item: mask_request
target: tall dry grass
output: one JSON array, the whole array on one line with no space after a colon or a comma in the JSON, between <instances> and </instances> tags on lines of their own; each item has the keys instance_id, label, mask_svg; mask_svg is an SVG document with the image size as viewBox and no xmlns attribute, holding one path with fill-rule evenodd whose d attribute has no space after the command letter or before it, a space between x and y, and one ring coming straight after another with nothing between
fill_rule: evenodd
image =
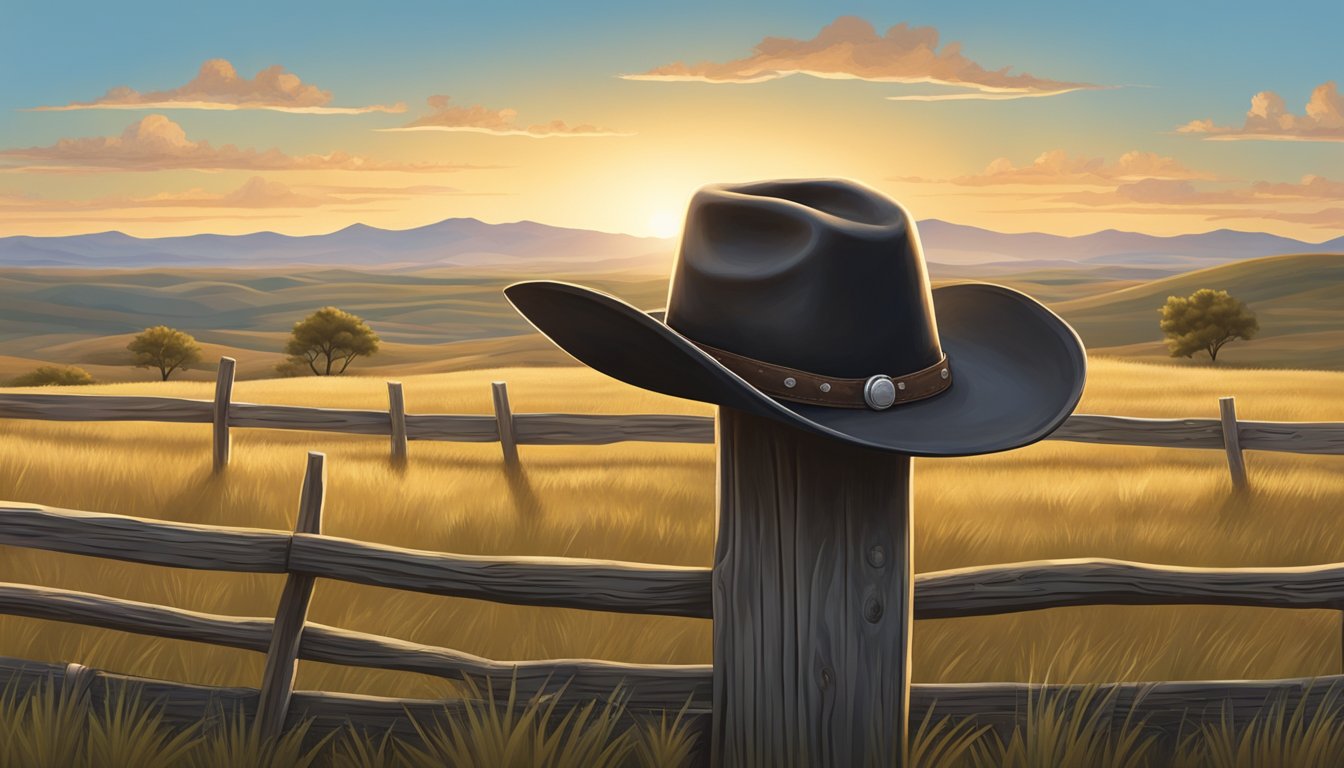
<instances>
[{"instance_id":1,"label":"tall dry grass","mask_svg":"<svg viewBox=\"0 0 1344 768\"><path fill-rule=\"evenodd\" d=\"M209 475L209 429L202 425L106 424L0 421L0 498L170 520L289 529L294 521L305 450L327 452L329 480L324 529L331 534L418 548L480 554L535 554L622 559L685 565L709 565L714 531L713 448L705 445L522 446L522 474L502 473L498 444L413 443L407 469L392 469L383 438L235 429L233 464L222 478ZM916 462L916 569L920 571L1037 558L1096 556L1188 565L1291 565L1344 561L1344 458L1249 453L1251 493L1233 498L1220 452L1045 443L997 456ZM1012 616L918 622L915 629L915 681L963 682L997 680L1095 681L1300 676L1340 672L1340 616L1337 612L1222 608L1064 608ZM640 662L700 663L710 660L708 621L504 606L319 581L310 614L312 620L507 659L590 656ZM1214 416L1219 395L1236 394L1243 419L1344 421L1344 373L1191 369L1094 359L1081 411L1151 417ZM283 578L185 571L7 548L0 559L0 580L49 585L232 615L272 615ZM0 619L0 655L81 663L114 671L200 683L256 686L264 663L258 654L5 616ZM410 412L490 413L488 380L507 379L515 412L710 413L709 407L640 392L583 369L510 369L405 378ZM386 389L378 378L238 382L236 400L365 408L386 407ZM401 696L444 696L450 684L431 677L301 662L299 687ZM174 382L81 387L78 392L210 397L210 385Z\"/></svg>"}]
</instances>

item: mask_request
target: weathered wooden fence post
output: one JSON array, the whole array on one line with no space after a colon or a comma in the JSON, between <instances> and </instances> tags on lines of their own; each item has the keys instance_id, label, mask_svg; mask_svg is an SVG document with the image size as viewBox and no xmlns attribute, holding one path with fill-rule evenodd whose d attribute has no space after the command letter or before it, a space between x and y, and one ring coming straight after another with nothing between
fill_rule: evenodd
<instances>
[{"instance_id":1,"label":"weathered wooden fence post","mask_svg":"<svg viewBox=\"0 0 1344 768\"><path fill-rule=\"evenodd\" d=\"M913 589L910 530L910 456L860 448L796 429L780 422L720 407L717 420L719 521L713 577L713 723L710 750L714 766L905 766Z\"/></svg>"},{"instance_id":2,"label":"weathered wooden fence post","mask_svg":"<svg viewBox=\"0 0 1344 768\"><path fill-rule=\"evenodd\" d=\"M275 739L282 733L293 688L298 653L315 577L290 572L279 601L262 680L255 722L263 739ZM325 456L319 452L309 452L295 529L295 533L321 533L321 515L324 503L326 479Z\"/></svg>"},{"instance_id":3,"label":"weathered wooden fence post","mask_svg":"<svg viewBox=\"0 0 1344 768\"><path fill-rule=\"evenodd\" d=\"M506 383L501 381L491 383L493 404L505 465L511 468L517 466L519 461L513 419L507 393Z\"/></svg>"},{"instance_id":4,"label":"weathered wooden fence post","mask_svg":"<svg viewBox=\"0 0 1344 768\"><path fill-rule=\"evenodd\" d=\"M1248 483L1244 458L1240 447L1238 427L1235 411L1234 397L1220 397L1219 402L1222 433L1229 471L1234 489L1238 491L1246 490Z\"/></svg>"},{"instance_id":5,"label":"weathered wooden fence post","mask_svg":"<svg viewBox=\"0 0 1344 768\"><path fill-rule=\"evenodd\" d=\"M401 382L392 382L387 382L389 403L389 414L391 425L391 458L394 465L402 465L406 463L408 457L405 404L402 386Z\"/></svg>"},{"instance_id":6,"label":"weathered wooden fence post","mask_svg":"<svg viewBox=\"0 0 1344 768\"><path fill-rule=\"evenodd\" d=\"M213 424L213 471L218 474L228 465L230 458L229 408L235 376L236 360L229 357L221 357L218 368L212 416Z\"/></svg>"}]
</instances>

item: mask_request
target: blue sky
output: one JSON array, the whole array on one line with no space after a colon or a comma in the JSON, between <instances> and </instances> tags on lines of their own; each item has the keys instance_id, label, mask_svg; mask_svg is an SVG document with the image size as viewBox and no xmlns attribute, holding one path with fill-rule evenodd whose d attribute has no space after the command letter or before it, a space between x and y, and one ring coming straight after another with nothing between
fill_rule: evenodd
<instances>
[{"instance_id":1,"label":"blue sky","mask_svg":"<svg viewBox=\"0 0 1344 768\"><path fill-rule=\"evenodd\" d=\"M233 3L207 16L179 4L20 4L4 10L9 35L0 57L7 78L0 102L0 234L54 234L117 228L148 235L202 231L323 231L358 221L397 228L462 214L500 221L523 219L644 234L665 229L698 184L775 176L836 175L856 178L895 196L916 213L1006 230L1075 233L1110 227L1169 233L1219 228L1263 229L1320 241L1344 232L1344 153L1331 119L1307 121L1306 102L1332 104L1330 92L1312 93L1344 77L1338 37L1344 18L1338 3L853 3L843 4L686 2L678 4L590 3L401 4L395 7ZM910 64L883 64L893 47L868 46L878 60L869 70L798 74L753 83L727 82L767 36L806 43L844 16L858 17L882 36L894 25L936 29L940 56L955 42L985 82L910 84ZM145 94L182 88L211 60L225 60L243 81L272 66L329 95L327 107L405 106L405 111L310 115L266 107L225 110L177 104L24 111L97 101L117 85ZM140 135L172 135L176 146L275 150L287 157L353 155L366 165L220 160L158 163L103 145L73 157L61 139L111 140L152 115ZM889 96L981 95L998 87L995 71L1037 78L1004 100L892 101ZM1252 97L1265 91L1281 99L1288 129L1246 123ZM830 51L797 67L830 66L840 54ZM1051 82L1089 86L1052 95ZM665 76L678 61L690 68L686 77ZM435 94L452 97L443 110L427 103ZM441 170L406 170L419 162Z\"/></svg>"}]
</instances>

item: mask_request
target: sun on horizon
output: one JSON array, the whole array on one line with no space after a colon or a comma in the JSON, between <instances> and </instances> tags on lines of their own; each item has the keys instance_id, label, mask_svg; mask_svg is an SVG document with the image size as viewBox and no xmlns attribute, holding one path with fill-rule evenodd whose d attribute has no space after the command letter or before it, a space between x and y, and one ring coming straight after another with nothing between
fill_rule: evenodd
<instances>
[{"instance_id":1,"label":"sun on horizon","mask_svg":"<svg viewBox=\"0 0 1344 768\"><path fill-rule=\"evenodd\" d=\"M647 229L651 236L659 238L673 238L680 232L682 225L682 217L675 212L663 210L655 212L648 217L647 224Z\"/></svg>"}]
</instances>

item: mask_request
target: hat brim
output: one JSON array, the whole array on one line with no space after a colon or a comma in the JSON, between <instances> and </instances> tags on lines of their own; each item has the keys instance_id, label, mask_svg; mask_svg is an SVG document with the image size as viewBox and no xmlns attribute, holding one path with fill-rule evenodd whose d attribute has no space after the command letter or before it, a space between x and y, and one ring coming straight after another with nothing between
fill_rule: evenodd
<instances>
[{"instance_id":1,"label":"hat brim","mask_svg":"<svg viewBox=\"0 0 1344 768\"><path fill-rule=\"evenodd\" d=\"M637 387L678 397L716 404L780 420L851 444L919 456L963 456L997 452L1024 446L1044 438L1068 417L1081 397L1087 367L1083 343L1068 324L1035 300L1015 290L992 284L958 284L932 290L940 342L953 370L953 383L945 392L928 399L901 404L884 411L815 406L776 400L758 391L656 317L605 293L572 284L549 281L529 281L508 286L504 294L523 316L564 351L591 368Z\"/></svg>"}]
</instances>

